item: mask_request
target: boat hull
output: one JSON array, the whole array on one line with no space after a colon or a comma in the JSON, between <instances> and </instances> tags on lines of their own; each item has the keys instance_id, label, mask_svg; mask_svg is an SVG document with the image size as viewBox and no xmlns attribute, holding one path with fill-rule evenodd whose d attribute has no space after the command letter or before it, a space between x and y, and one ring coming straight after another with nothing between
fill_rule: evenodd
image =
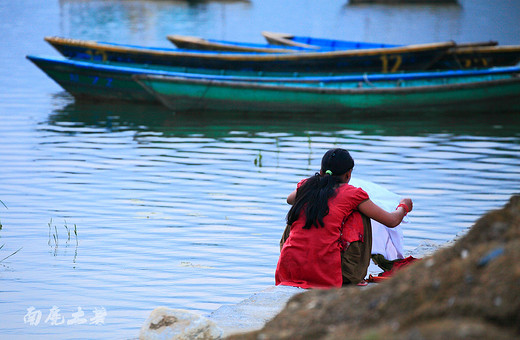
<instances>
[{"instance_id":1,"label":"boat hull","mask_svg":"<svg viewBox=\"0 0 520 340\"><path fill-rule=\"evenodd\" d=\"M500 66L512 66L517 65L520 61L520 45L514 45L512 46L487 46L465 47L455 48L448 50L448 52L429 68L433 70L462 69L485 68Z\"/></svg>"},{"instance_id":2,"label":"boat hull","mask_svg":"<svg viewBox=\"0 0 520 340\"><path fill-rule=\"evenodd\" d=\"M133 101L153 102L157 99L135 82L132 76L138 74L143 74L188 77L198 79L205 79L235 81L267 82L271 81L307 83L328 82L349 82L354 83L365 80L365 76L345 75L338 74L334 76L312 73L307 74L301 73L297 75L288 73L274 72L265 72L199 69L137 64L80 60L76 60L59 57L48 57L26 56L32 62L64 89L77 98L96 98ZM389 77L399 79L404 75L395 73L388 75L369 75L370 80Z\"/></svg>"},{"instance_id":3,"label":"boat hull","mask_svg":"<svg viewBox=\"0 0 520 340\"><path fill-rule=\"evenodd\" d=\"M389 73L402 71L427 69L441 58L449 48L453 47L454 43L441 43L378 49L366 49L359 51L342 51L272 54L260 53L236 53L192 51L170 49L144 48L133 46L125 46L89 41L51 37L44 38L65 57L77 59L109 61L200 68L215 69L292 72L350 72L355 73L376 72Z\"/></svg>"},{"instance_id":4,"label":"boat hull","mask_svg":"<svg viewBox=\"0 0 520 340\"><path fill-rule=\"evenodd\" d=\"M154 103L158 102L156 98L140 86L132 79L132 75L137 73L130 70L124 71L105 70L94 65L90 66L79 63L69 62L31 56L26 57L31 61L65 90L76 98L90 98L109 100L118 100Z\"/></svg>"},{"instance_id":5,"label":"boat hull","mask_svg":"<svg viewBox=\"0 0 520 340\"><path fill-rule=\"evenodd\" d=\"M217 111L302 112L333 112L366 111L397 112L409 111L417 113L435 111L473 112L482 111L495 112L517 110L520 106L520 78L499 79L492 81L480 81L428 86L365 88L339 88L314 86L310 87L287 85L218 81L208 81L192 79L145 76L135 76L138 82L170 109L178 111L198 111L202 110Z\"/></svg>"}]
</instances>

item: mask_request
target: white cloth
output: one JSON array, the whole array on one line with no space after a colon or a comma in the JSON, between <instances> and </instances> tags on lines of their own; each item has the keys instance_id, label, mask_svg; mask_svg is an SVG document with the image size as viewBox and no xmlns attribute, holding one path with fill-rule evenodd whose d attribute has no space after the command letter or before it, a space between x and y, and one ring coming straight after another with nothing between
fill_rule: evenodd
<instances>
[{"instance_id":1,"label":"white cloth","mask_svg":"<svg viewBox=\"0 0 520 340\"><path fill-rule=\"evenodd\" d=\"M404 238L401 224L394 228L389 228L374 220L371 220L372 228L372 254L381 254L388 260L404 259ZM390 212L396 208L400 201L400 197L396 194L375 183L353 177L349 183L354 186L359 187L366 191L373 202L383 209ZM404 224L409 222L407 217L403 220Z\"/></svg>"},{"instance_id":2,"label":"white cloth","mask_svg":"<svg viewBox=\"0 0 520 340\"><path fill-rule=\"evenodd\" d=\"M401 225L394 228L389 228L376 221L372 220L372 254L381 254L388 260L404 259L404 238Z\"/></svg>"}]
</instances>

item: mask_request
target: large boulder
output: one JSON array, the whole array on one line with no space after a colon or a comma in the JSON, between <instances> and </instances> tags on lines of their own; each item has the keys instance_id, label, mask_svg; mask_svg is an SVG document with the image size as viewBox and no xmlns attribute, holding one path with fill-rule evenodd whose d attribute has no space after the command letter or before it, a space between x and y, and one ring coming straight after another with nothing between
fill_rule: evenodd
<instances>
[{"instance_id":1,"label":"large boulder","mask_svg":"<svg viewBox=\"0 0 520 340\"><path fill-rule=\"evenodd\" d=\"M324 290L313 290L297 295L290 299L285 308L261 330L253 332L230 336L229 339L430 339L520 339L520 196L513 196L503 209L490 212L481 217L470 230L450 247L442 249L399 271L390 279L362 290L358 287Z\"/></svg>"}]
</instances>

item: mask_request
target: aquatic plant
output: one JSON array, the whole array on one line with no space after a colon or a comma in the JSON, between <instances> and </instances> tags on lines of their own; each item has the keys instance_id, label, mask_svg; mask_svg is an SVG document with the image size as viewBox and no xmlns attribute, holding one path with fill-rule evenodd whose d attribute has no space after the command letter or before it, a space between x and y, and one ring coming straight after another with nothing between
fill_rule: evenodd
<instances>
[{"instance_id":1,"label":"aquatic plant","mask_svg":"<svg viewBox=\"0 0 520 340\"><path fill-rule=\"evenodd\" d=\"M67 240L67 244L70 240L70 230L67 225L65 220L65 224L64 226L67 232L68 237Z\"/></svg>"},{"instance_id":2,"label":"aquatic plant","mask_svg":"<svg viewBox=\"0 0 520 340\"><path fill-rule=\"evenodd\" d=\"M19 249L9 255L5 257L0 260L0 263L7 259L8 258L14 255L20 251L23 247L20 247ZM5 244L2 244L0 247L0 251L4 246Z\"/></svg>"},{"instance_id":3,"label":"aquatic plant","mask_svg":"<svg viewBox=\"0 0 520 340\"><path fill-rule=\"evenodd\" d=\"M78 246L78 239L77 230L77 226L78 225L74 224L74 231L76 242L76 246Z\"/></svg>"},{"instance_id":4,"label":"aquatic plant","mask_svg":"<svg viewBox=\"0 0 520 340\"><path fill-rule=\"evenodd\" d=\"M1 259L0 258L0 263L1 263L8 258L14 255L20 251L23 247L20 247L20 248L9 255ZM5 203L1 200L0 201L0 202L7 210L8 208ZM0 250L6 245L4 244L3 243L0 247ZM0 221L0 228L1 230L3 226L2 225Z\"/></svg>"},{"instance_id":5,"label":"aquatic plant","mask_svg":"<svg viewBox=\"0 0 520 340\"><path fill-rule=\"evenodd\" d=\"M58 227L52 223L52 217L48 223L49 236L48 237L48 245L54 248L54 255L56 257L59 246L59 236ZM65 242L66 247L68 246L71 239L71 228L67 225L67 221L64 219L64 227L67 234L67 238ZM74 260L75 261L77 254L77 248L79 244L78 237L77 225L75 223L73 231L75 238L76 244L76 248ZM51 235L51 230L52 232L52 238Z\"/></svg>"},{"instance_id":6,"label":"aquatic plant","mask_svg":"<svg viewBox=\"0 0 520 340\"><path fill-rule=\"evenodd\" d=\"M8 209L4 202L0 200L0 203L7 209ZM2 225L0 221L0 228L1 230L3 226Z\"/></svg>"},{"instance_id":7,"label":"aquatic plant","mask_svg":"<svg viewBox=\"0 0 520 340\"><path fill-rule=\"evenodd\" d=\"M255 159L254 162L255 166L262 167L262 154L260 149L258 155Z\"/></svg>"}]
</instances>

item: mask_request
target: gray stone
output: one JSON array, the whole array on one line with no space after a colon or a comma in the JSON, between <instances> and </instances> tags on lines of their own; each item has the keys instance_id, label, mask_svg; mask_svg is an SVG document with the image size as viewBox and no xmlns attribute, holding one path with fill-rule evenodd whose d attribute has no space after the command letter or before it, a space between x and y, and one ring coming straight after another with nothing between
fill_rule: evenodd
<instances>
[{"instance_id":1,"label":"gray stone","mask_svg":"<svg viewBox=\"0 0 520 340\"><path fill-rule=\"evenodd\" d=\"M196 313L185 310L175 309L171 309L164 307L159 307L154 309L141 328L139 338L141 340L213 340L220 339L223 333L221 329L212 321L207 318Z\"/></svg>"}]
</instances>

